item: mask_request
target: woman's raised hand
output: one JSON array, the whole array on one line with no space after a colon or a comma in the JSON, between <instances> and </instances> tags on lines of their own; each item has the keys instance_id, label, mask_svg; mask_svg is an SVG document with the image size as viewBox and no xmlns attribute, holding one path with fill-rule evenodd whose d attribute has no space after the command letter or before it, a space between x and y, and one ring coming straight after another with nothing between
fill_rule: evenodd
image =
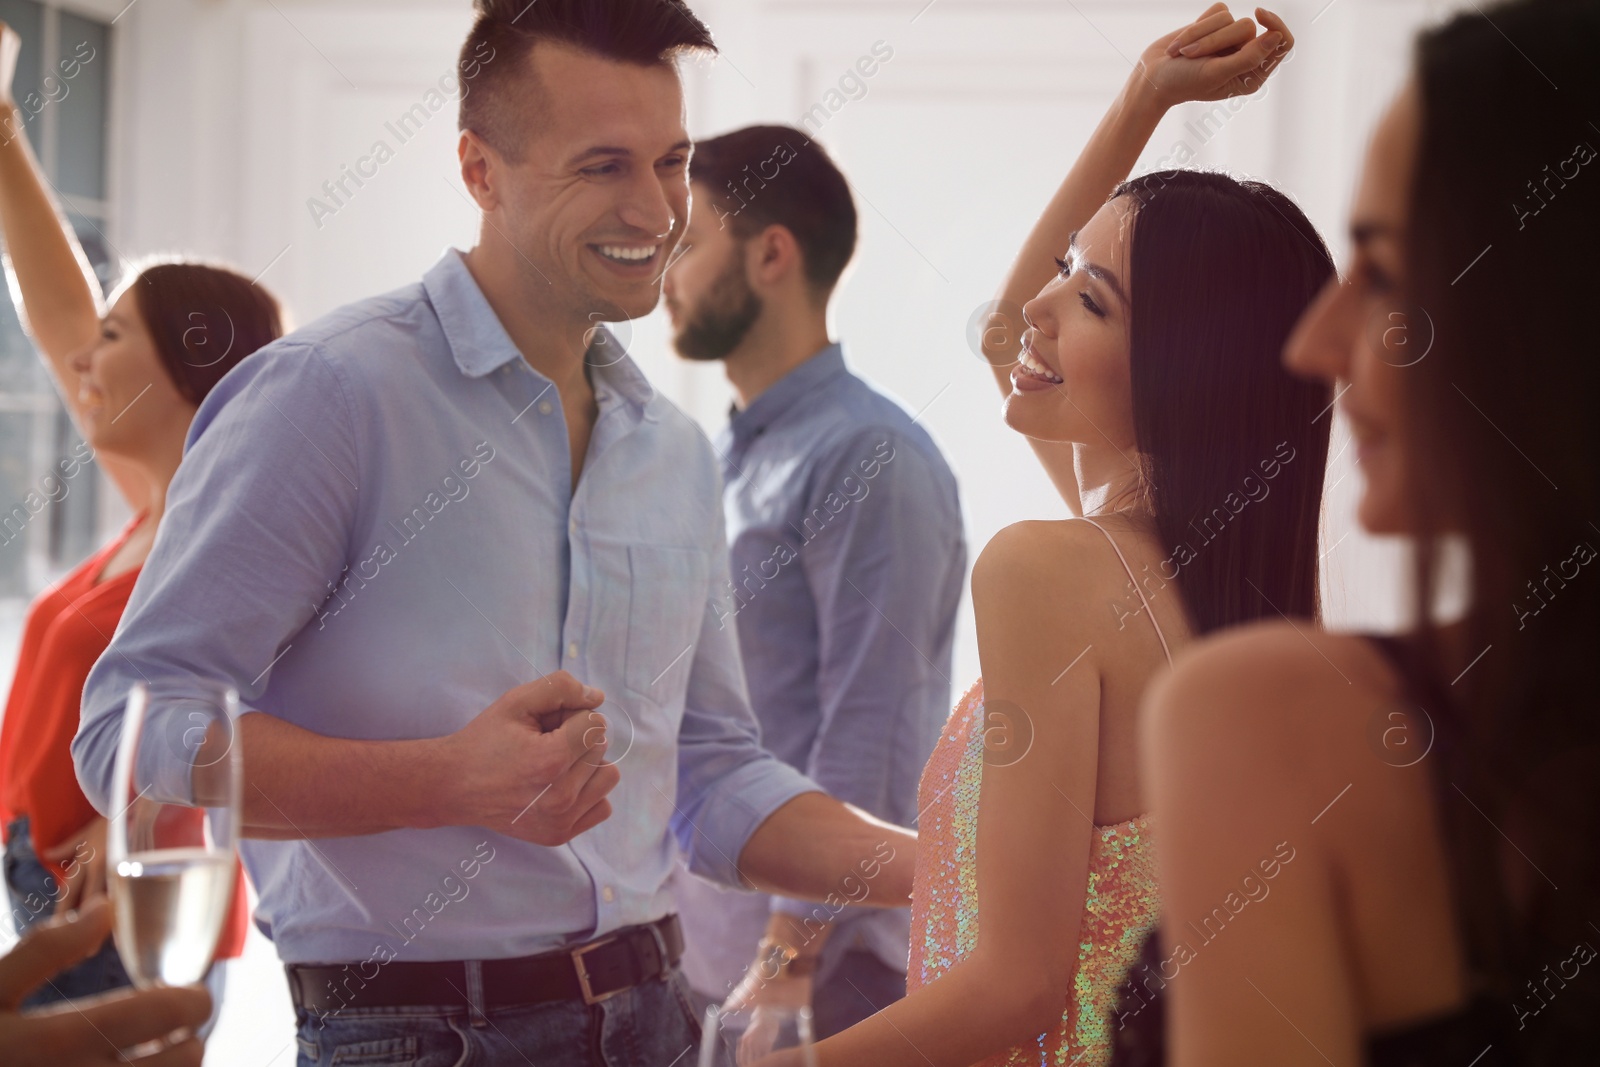
<instances>
[{"instance_id":1,"label":"woman's raised hand","mask_svg":"<svg viewBox=\"0 0 1600 1067\"><path fill-rule=\"evenodd\" d=\"M1255 10L1263 31L1258 36L1256 22L1247 17L1236 19L1223 2L1213 4L1193 23L1152 43L1140 56L1135 76L1156 92L1163 108L1186 102L1216 100L1256 92L1293 46L1294 38L1280 17L1262 7Z\"/></svg>"},{"instance_id":2,"label":"woman's raised hand","mask_svg":"<svg viewBox=\"0 0 1600 1067\"><path fill-rule=\"evenodd\" d=\"M14 78L21 46L20 37L9 25L0 20L0 105L8 106L14 103L12 98Z\"/></svg>"}]
</instances>

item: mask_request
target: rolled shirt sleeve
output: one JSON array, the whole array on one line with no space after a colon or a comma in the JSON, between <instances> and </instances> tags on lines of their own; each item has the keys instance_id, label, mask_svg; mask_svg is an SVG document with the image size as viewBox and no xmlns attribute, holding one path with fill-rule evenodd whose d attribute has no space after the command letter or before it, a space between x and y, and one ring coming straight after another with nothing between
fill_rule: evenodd
<instances>
[{"instance_id":1,"label":"rolled shirt sleeve","mask_svg":"<svg viewBox=\"0 0 1600 1067\"><path fill-rule=\"evenodd\" d=\"M190 427L184 459L171 484L158 535L108 649L93 666L85 684L80 725L71 747L78 777L86 795L102 814L112 815L112 776L128 692L136 681L198 679L225 682L237 690L243 710L263 691L287 642L308 622L340 576L359 483L349 395L331 365L313 348L281 340L246 358L205 397ZM172 751L173 766L150 769L164 780L181 773L179 752ZM271 456L272 462L238 462L243 455Z\"/></svg>"},{"instance_id":2,"label":"rolled shirt sleeve","mask_svg":"<svg viewBox=\"0 0 1600 1067\"><path fill-rule=\"evenodd\" d=\"M750 706L735 631L719 621L730 615L726 591L731 587L724 520L719 510L716 519L716 540L705 611L693 661L679 734L679 776L673 828L693 873L726 886L744 888L737 861L751 835L773 812L797 795L824 790L814 781L760 747L760 729Z\"/></svg>"}]
</instances>

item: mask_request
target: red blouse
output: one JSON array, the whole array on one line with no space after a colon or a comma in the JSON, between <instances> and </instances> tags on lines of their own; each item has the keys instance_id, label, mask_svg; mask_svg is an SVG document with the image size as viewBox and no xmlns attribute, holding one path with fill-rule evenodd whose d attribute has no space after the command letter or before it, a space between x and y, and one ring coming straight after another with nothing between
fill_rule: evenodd
<instances>
[{"instance_id":1,"label":"red blouse","mask_svg":"<svg viewBox=\"0 0 1600 1067\"><path fill-rule=\"evenodd\" d=\"M137 579L140 567L96 582L108 561L146 517L142 511L108 544L56 584L42 592L30 606L24 627L16 672L0 727L0 830L22 815L28 816L31 841L42 862L59 877L62 865L43 859L43 853L69 840L97 814L78 784L69 746L78 728L83 687L90 669L108 646ZM217 954L220 959L240 956L247 931L248 908L242 871L235 884L235 896Z\"/></svg>"}]
</instances>

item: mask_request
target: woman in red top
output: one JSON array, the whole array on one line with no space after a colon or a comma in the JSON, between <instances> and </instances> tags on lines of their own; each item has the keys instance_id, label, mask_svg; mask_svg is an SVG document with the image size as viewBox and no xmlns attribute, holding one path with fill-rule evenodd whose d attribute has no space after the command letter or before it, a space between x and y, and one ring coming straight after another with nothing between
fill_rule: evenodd
<instances>
[{"instance_id":1,"label":"woman in red top","mask_svg":"<svg viewBox=\"0 0 1600 1067\"><path fill-rule=\"evenodd\" d=\"M19 43L14 32L0 23L0 117L5 127L0 153L0 228L11 263L19 311L84 439L43 481L49 498L91 462L99 463L136 515L108 544L36 598L27 616L16 674L0 727L0 823L5 835L4 871L13 925L20 930L105 893L105 821L87 801L76 780L70 753L85 677L110 640L161 522L167 487L182 457L186 433L201 398L233 365L282 333L278 304L266 291L232 270L193 262L161 262L134 273L101 305L100 289L72 230L47 192L10 94ZM109 938L96 955L52 979L26 1005L79 997L130 984ZM218 958L238 956L248 919L242 877Z\"/></svg>"}]
</instances>

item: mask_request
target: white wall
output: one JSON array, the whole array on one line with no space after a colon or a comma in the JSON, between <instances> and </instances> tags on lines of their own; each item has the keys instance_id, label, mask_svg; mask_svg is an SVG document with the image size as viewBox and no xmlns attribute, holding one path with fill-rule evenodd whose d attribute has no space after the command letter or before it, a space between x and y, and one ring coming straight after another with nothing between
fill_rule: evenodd
<instances>
[{"instance_id":1,"label":"white wall","mask_svg":"<svg viewBox=\"0 0 1600 1067\"><path fill-rule=\"evenodd\" d=\"M1004 524L1064 512L1021 440L1000 424L995 386L965 340L968 316L988 298L1012 252L1147 41L1195 16L1204 4L1125 0L706 0L695 7L718 34L724 56L686 70L692 133L705 136L754 121L794 123L854 61L882 40L894 55L820 130L857 191L862 220L861 251L834 309L834 325L856 367L922 414L960 476L972 553ZM443 108L403 145L385 127L449 70L470 16L467 3L204 0L141 0L118 21L114 240L129 255L170 248L225 256L278 292L301 323L345 301L415 280L447 243L470 244L476 224L454 169L454 107ZM1140 164L1149 170L1186 142L1197 163L1268 179L1296 197L1344 263L1344 214L1367 131L1403 73L1412 29L1447 8L1417 0L1291 0L1279 8L1299 38L1295 56L1260 97L1245 103L1208 139L1186 128L1198 105L1168 117ZM1396 553L1352 528L1357 487L1343 425L1336 424L1325 537L1329 620L1340 625L1389 627L1398 620ZM285 994L266 945L255 941L213 1048L212 1063L292 1063ZM714 430L730 396L716 368L688 366L669 355L660 313L631 325L633 352L659 386ZM315 222L306 202L382 138L396 153L336 214ZM954 681L961 686L978 671L969 609L964 608Z\"/></svg>"},{"instance_id":2,"label":"white wall","mask_svg":"<svg viewBox=\"0 0 1600 1067\"><path fill-rule=\"evenodd\" d=\"M771 0L710 0L697 8L719 34L723 57L686 70L693 133L706 135L756 121L795 123L856 59L881 40L894 54L820 130L857 190L862 219L861 251L834 308L834 325L859 369L919 410L961 474L973 551L998 528L1023 517L1060 514L1060 507L1020 440L999 424L993 389L965 339L967 319L989 296L1011 253L1147 40L1193 16L1192 5L1133 0L1068 4L1022 0ZM117 246L130 255L173 248L222 255L275 289L301 323L345 301L414 280L447 244L472 242L476 218L455 174L453 100L403 144L388 127L448 71L470 15L465 2L392 4L141 0L119 21L119 131L114 167ZM1296 55L1259 97L1244 103L1215 136L1195 133L1199 104L1168 117L1140 163L1144 170L1171 160L1180 141L1195 153L1193 163L1269 179L1295 196L1343 259L1343 215L1367 129L1401 75L1411 28L1430 14L1424 2L1321 1L1280 5L1299 37ZM1392 625L1394 556L1349 526L1355 487L1346 452L1333 467L1327 533L1330 620L1357 625ZM631 325L633 350L660 386L714 429L729 397L716 368L686 366L671 358L660 313ZM383 139L396 154L334 214L314 220L308 200L335 204L321 189ZM971 634L958 647L958 675L977 670ZM1347 437L1336 427L1335 453Z\"/></svg>"}]
</instances>

